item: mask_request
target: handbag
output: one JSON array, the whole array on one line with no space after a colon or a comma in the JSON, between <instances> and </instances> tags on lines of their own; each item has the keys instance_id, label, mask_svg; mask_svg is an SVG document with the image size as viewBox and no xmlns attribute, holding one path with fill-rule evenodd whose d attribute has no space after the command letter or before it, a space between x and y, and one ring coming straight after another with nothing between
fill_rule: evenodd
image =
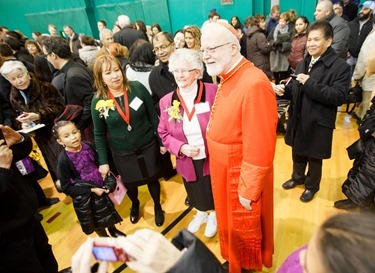
<instances>
[{"instance_id":1,"label":"handbag","mask_svg":"<svg viewBox=\"0 0 375 273\"><path fill-rule=\"evenodd\" d=\"M353 87L349 88L347 96L347 99L346 104L347 102L346 112L350 114L354 109L357 103L358 103L362 102L363 96L363 90L359 83L358 83ZM354 104L350 110L349 109L351 103L355 103Z\"/></svg>"},{"instance_id":2,"label":"handbag","mask_svg":"<svg viewBox=\"0 0 375 273\"><path fill-rule=\"evenodd\" d=\"M116 186L113 192L109 193L108 196L115 205L120 205L122 202L126 194L127 190L123 183L120 175L115 176L111 171L111 175L116 179Z\"/></svg>"},{"instance_id":3,"label":"handbag","mask_svg":"<svg viewBox=\"0 0 375 273\"><path fill-rule=\"evenodd\" d=\"M354 159L360 156L364 151L364 145L362 139L360 138L352 144L346 148L348 155L349 159Z\"/></svg>"}]
</instances>

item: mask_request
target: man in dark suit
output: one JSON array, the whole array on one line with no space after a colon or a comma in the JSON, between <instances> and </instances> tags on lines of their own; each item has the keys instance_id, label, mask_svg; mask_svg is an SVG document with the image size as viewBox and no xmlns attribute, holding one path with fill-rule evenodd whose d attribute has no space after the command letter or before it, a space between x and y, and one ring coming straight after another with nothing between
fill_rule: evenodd
<instances>
[{"instance_id":1,"label":"man in dark suit","mask_svg":"<svg viewBox=\"0 0 375 273\"><path fill-rule=\"evenodd\" d=\"M304 185L305 189L300 198L301 202L308 202L312 200L315 194L319 190L322 173L322 160L331 158L333 131L335 127L337 108L346 102L347 91L351 78L350 66L341 58L335 52L331 46L333 38L333 28L327 20L317 20L307 30L307 43L306 47L308 54L297 66L295 73L297 77L286 86L281 85L281 89L274 88L277 95L284 95L286 99L291 99L291 105L289 109L289 116L285 140L286 144L292 147L293 169L291 179L283 183L282 187L287 190L291 189L299 185Z\"/></svg>"},{"instance_id":2,"label":"man in dark suit","mask_svg":"<svg viewBox=\"0 0 375 273\"><path fill-rule=\"evenodd\" d=\"M113 37L115 42L127 47L130 51L130 48L136 40L141 39L148 40L144 33L135 29L132 28L131 24L130 19L128 16L124 15L120 15L119 17L118 15L118 23L122 30L116 33L115 33Z\"/></svg>"}]
</instances>

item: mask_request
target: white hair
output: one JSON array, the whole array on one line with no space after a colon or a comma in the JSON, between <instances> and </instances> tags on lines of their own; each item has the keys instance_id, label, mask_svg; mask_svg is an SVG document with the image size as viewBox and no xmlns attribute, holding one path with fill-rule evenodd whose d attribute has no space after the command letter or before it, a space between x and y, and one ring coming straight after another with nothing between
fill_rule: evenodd
<instances>
[{"instance_id":1,"label":"white hair","mask_svg":"<svg viewBox=\"0 0 375 273\"><path fill-rule=\"evenodd\" d=\"M28 73L28 71L24 64L22 62L18 61L6 61L2 66L0 69L0 73L1 73L3 77L7 78L7 75L12 72L18 69L19 70L21 70L24 74Z\"/></svg>"},{"instance_id":2,"label":"white hair","mask_svg":"<svg viewBox=\"0 0 375 273\"><path fill-rule=\"evenodd\" d=\"M168 61L168 63L169 71L173 72L171 71L180 68L176 66L176 62L183 60L189 63L190 67L190 69L196 69L200 71L199 79L203 78L203 72L204 70L202 58L201 54L197 51L192 49L184 48L179 48L181 49L176 49L171 55Z\"/></svg>"},{"instance_id":3,"label":"white hair","mask_svg":"<svg viewBox=\"0 0 375 273\"><path fill-rule=\"evenodd\" d=\"M99 36L100 34L100 41L103 41L105 39L105 35L107 34L111 34L113 37L112 31L106 28L101 30Z\"/></svg>"},{"instance_id":4,"label":"white hair","mask_svg":"<svg viewBox=\"0 0 375 273\"><path fill-rule=\"evenodd\" d=\"M128 16L124 15L119 15L117 21L118 19L118 23L121 28L125 28L124 27L129 25L131 24L130 22L130 18Z\"/></svg>"},{"instance_id":5,"label":"white hair","mask_svg":"<svg viewBox=\"0 0 375 273\"><path fill-rule=\"evenodd\" d=\"M201 33L202 31L202 36L206 34L207 33L211 33L216 34L216 37L224 37L226 41L232 43L236 45L238 49L239 52L240 50L240 46L239 41L235 35L228 29L220 24L213 22L209 24L205 24L202 28Z\"/></svg>"}]
</instances>

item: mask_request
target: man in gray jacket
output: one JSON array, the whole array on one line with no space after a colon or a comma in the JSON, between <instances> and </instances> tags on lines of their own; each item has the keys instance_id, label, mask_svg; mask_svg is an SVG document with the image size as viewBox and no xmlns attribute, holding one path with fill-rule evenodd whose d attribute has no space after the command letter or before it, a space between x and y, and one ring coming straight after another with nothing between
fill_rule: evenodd
<instances>
[{"instance_id":1,"label":"man in gray jacket","mask_svg":"<svg viewBox=\"0 0 375 273\"><path fill-rule=\"evenodd\" d=\"M349 27L347 23L343 18L336 15L333 11L333 6L332 2L328 0L318 2L314 15L316 20L326 20L330 23L333 28L334 34L332 44L331 46L338 55L346 60L347 54L349 37L350 31Z\"/></svg>"}]
</instances>

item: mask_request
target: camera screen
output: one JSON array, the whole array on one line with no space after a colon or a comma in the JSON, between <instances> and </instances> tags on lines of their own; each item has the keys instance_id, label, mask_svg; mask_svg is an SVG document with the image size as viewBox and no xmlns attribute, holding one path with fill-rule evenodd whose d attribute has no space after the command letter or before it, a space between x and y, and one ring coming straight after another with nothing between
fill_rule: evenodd
<instances>
[{"instance_id":1,"label":"camera screen","mask_svg":"<svg viewBox=\"0 0 375 273\"><path fill-rule=\"evenodd\" d=\"M117 261L117 259L115 251L113 247L107 246L94 246L93 249L93 253L95 257L97 260L108 261Z\"/></svg>"}]
</instances>

